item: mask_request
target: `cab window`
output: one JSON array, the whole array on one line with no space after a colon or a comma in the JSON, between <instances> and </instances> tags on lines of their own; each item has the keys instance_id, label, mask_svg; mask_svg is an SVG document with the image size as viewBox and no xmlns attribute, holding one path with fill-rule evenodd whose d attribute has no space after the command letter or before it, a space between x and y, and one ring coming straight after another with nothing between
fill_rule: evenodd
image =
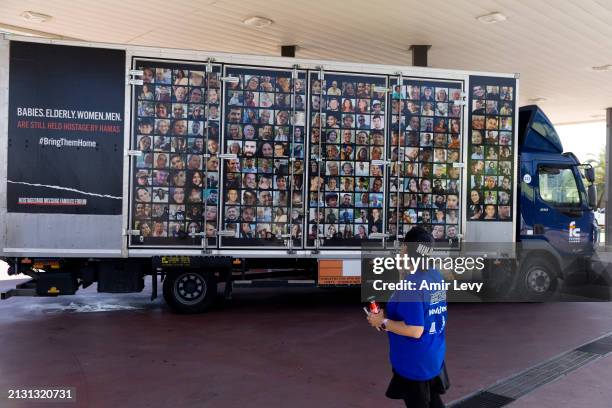
<instances>
[{"instance_id":1,"label":"cab window","mask_svg":"<svg viewBox=\"0 0 612 408\"><path fill-rule=\"evenodd\" d=\"M539 187L539 193L542 200L554 207L579 207L581 203L580 195L575 176L572 167L551 166L546 165L538 167Z\"/></svg>"}]
</instances>

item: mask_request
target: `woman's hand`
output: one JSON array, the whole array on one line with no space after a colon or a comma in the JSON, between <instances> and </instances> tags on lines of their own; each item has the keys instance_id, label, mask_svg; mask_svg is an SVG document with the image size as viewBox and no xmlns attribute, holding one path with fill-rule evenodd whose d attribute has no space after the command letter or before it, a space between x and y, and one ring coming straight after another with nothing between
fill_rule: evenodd
<instances>
[{"instance_id":1,"label":"woman's hand","mask_svg":"<svg viewBox=\"0 0 612 408\"><path fill-rule=\"evenodd\" d=\"M367 317L367 318L368 323L374 328L378 328L377 329L381 326L383 321L385 317L385 314L383 309L381 309L379 313L373 314L375 313L369 313Z\"/></svg>"}]
</instances>

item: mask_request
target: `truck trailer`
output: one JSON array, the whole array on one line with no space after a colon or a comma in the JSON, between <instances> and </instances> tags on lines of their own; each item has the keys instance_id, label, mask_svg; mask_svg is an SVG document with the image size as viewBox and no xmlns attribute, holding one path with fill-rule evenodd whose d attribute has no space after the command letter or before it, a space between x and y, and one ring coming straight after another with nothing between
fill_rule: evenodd
<instances>
[{"instance_id":1,"label":"truck trailer","mask_svg":"<svg viewBox=\"0 0 612 408\"><path fill-rule=\"evenodd\" d=\"M419 67L355 63L38 39L6 36L0 42L0 176L0 258L9 263L9 274L27 273L32 279L2 294L3 299L13 296L65 296L96 283L99 292L142 292L145 278L151 275L152 299L156 297L161 276L165 301L177 312L201 312L211 306L221 282L228 297L237 286L348 286L361 284L361 247L396 245L413 225L425 225L437 241L452 250L465 243L522 244L519 265L501 279L500 264L493 259L482 279L543 299L555 291L558 279L583 273L598 240L594 212L594 171L564 150L552 124L538 106L518 107L519 75Z\"/></svg>"}]
</instances>

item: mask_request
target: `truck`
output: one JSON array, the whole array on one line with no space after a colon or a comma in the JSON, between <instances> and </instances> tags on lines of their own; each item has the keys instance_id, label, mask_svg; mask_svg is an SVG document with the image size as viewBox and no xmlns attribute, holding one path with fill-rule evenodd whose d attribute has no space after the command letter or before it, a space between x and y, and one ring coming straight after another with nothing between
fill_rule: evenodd
<instances>
[{"instance_id":1,"label":"truck","mask_svg":"<svg viewBox=\"0 0 612 408\"><path fill-rule=\"evenodd\" d=\"M592 211L594 204L593 170L564 150L551 122L536 105L518 109L519 75L421 67L356 63L14 37L6 35L0 42L0 198L0 258L9 264L9 274L26 274L32 279L2 293L2 297L70 295L95 283L99 292L123 293L143 291L145 278L151 277L151 299L156 299L161 278L163 297L173 311L190 314L210 308L222 283L227 298L235 287L350 286L361 284L361 248L396 245L414 224L428 227L437 242L454 249L464 243L519 244L524 248L516 266L501 274L500 262L492 258L482 277L494 288L510 288L540 300L554 293L559 278L584 274L598 239Z\"/></svg>"}]
</instances>

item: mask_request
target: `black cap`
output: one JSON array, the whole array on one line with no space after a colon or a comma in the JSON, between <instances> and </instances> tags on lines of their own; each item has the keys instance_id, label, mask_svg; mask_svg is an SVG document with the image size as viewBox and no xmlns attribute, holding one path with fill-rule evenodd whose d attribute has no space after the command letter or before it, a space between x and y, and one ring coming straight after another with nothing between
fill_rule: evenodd
<instances>
[{"instance_id":1,"label":"black cap","mask_svg":"<svg viewBox=\"0 0 612 408\"><path fill-rule=\"evenodd\" d=\"M434 241L433 237L430 232L423 227L418 225L411 228L406 234L404 238L404 242L414 242L433 243Z\"/></svg>"}]
</instances>

